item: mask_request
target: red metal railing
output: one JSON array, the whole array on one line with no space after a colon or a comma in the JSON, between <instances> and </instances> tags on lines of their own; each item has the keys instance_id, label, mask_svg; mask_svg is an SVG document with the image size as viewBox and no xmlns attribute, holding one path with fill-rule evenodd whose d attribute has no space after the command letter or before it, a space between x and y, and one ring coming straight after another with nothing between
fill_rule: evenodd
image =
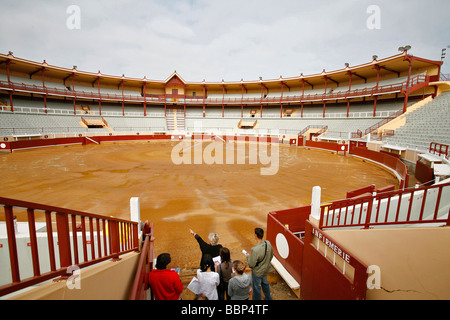
<instances>
[{"instance_id":1,"label":"red metal railing","mask_svg":"<svg viewBox=\"0 0 450 320\"><path fill-rule=\"evenodd\" d=\"M184 99L179 99L179 101L188 104L202 104L206 102L209 104L233 104L237 105L244 104L252 104L290 102L301 102L331 100L352 98L356 97L377 95L385 93L402 92L411 88L416 88L419 84L427 85L429 81L429 76L418 75L411 78L408 85L406 81L401 83L355 90L318 94L310 94L294 96L281 96L267 97L263 99L259 98L216 98L192 97L188 96ZM12 82L0 81L0 88L8 90L36 93L74 98L78 98L99 99L103 101L122 101L154 103L163 103L171 99L174 95L151 95L144 97L141 95L132 95L112 94L93 92L77 91L62 89L45 87L20 83L22 84Z\"/></svg>"},{"instance_id":2,"label":"red metal railing","mask_svg":"<svg viewBox=\"0 0 450 320\"><path fill-rule=\"evenodd\" d=\"M320 228L362 227L365 229L376 226L415 224L443 223L450 227L450 183L414 189L386 192L375 195L336 201L321 206L321 214L319 224Z\"/></svg>"},{"instance_id":3,"label":"red metal railing","mask_svg":"<svg viewBox=\"0 0 450 320\"><path fill-rule=\"evenodd\" d=\"M138 223L130 221L45 205L0 197L0 203L4 208L9 250L12 283L0 286L0 296L5 295L59 276L66 276L69 267L74 266L82 268L107 260L117 258L121 255L138 249ZM31 252L32 254L33 276L23 279L21 278L20 265L14 220L16 214L20 216L24 215L28 221ZM50 266L50 271L41 273L40 254L38 250L37 235L35 224L36 220L44 220L46 224L47 243ZM55 245L53 229L56 225L56 232L57 242ZM79 248L79 235L82 235L82 242ZM56 248L59 256L54 253Z\"/></svg>"},{"instance_id":4,"label":"red metal railing","mask_svg":"<svg viewBox=\"0 0 450 320\"><path fill-rule=\"evenodd\" d=\"M154 232L154 227L152 222L150 225L146 221L143 232L145 238L141 252L139 263L137 269L135 278L129 300L146 300L146 291L149 287L148 282L148 275L152 268L153 270L154 248L154 240L153 236Z\"/></svg>"},{"instance_id":5,"label":"red metal railing","mask_svg":"<svg viewBox=\"0 0 450 320\"><path fill-rule=\"evenodd\" d=\"M384 119L373 125L365 130L365 135L366 135L374 131L382 126L387 123L403 114L403 110L398 110L398 111L392 114L388 117Z\"/></svg>"},{"instance_id":6,"label":"red metal railing","mask_svg":"<svg viewBox=\"0 0 450 320\"><path fill-rule=\"evenodd\" d=\"M449 146L447 145L442 144L434 142L431 142L430 145L429 149L429 153L435 154L439 156L443 156L448 159L449 155Z\"/></svg>"},{"instance_id":7,"label":"red metal railing","mask_svg":"<svg viewBox=\"0 0 450 320\"><path fill-rule=\"evenodd\" d=\"M312 129L321 129L321 130L313 134L316 135L316 134L320 135L321 133L318 133L322 131L322 133L326 131L328 130L328 126L322 125L309 125L306 127L297 134L300 136L304 134L309 130Z\"/></svg>"}]
</instances>

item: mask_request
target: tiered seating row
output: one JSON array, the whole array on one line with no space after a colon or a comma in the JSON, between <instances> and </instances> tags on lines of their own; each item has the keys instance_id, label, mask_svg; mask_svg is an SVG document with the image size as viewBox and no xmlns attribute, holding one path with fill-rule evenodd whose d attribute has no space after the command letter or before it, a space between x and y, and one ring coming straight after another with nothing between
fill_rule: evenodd
<instances>
[{"instance_id":1,"label":"tiered seating row","mask_svg":"<svg viewBox=\"0 0 450 320\"><path fill-rule=\"evenodd\" d=\"M397 145L425 151L428 149L431 142L435 142L447 145L450 145L450 92L446 92L436 97L433 101L410 113L406 114L406 124L395 131L395 136L388 138L386 142L392 145Z\"/></svg>"}]
</instances>

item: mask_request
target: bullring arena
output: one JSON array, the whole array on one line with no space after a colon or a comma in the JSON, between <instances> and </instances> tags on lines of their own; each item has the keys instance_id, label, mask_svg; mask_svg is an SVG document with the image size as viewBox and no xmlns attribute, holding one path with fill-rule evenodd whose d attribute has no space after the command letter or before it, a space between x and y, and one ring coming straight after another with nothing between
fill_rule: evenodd
<instances>
[{"instance_id":1,"label":"bullring arena","mask_svg":"<svg viewBox=\"0 0 450 320\"><path fill-rule=\"evenodd\" d=\"M89 251L88 261L110 254L136 254L128 270L131 280L125 280L119 298L128 298L136 288L145 289L145 281L138 286L133 274L151 266L152 258L166 251L172 255L172 268L180 268L182 273L197 268L200 254L197 243L189 233L190 228L206 239L209 232L218 232L222 245L231 249L231 258L245 260L242 249L249 251L253 245L253 228L265 228L275 251L274 279L290 286L294 294L274 293L277 298L348 298L387 299L386 290L360 289L360 266L381 265L388 275L399 273L394 257L407 250L404 243L391 246L379 240L402 234L407 239L436 233L445 240L448 235L449 204L448 165L450 85L440 72L441 62L412 56L406 50L400 54L361 65L315 75L268 80L210 83L187 82L176 72L163 81L112 76L59 67L15 57L12 53L0 55L0 117L2 192L6 238L2 239L2 266L11 270L11 277L0 284L4 295L25 287L27 277L65 271L69 265L82 265L82 251ZM29 252L29 274L14 266L24 264L23 255L4 248L19 245L12 239L12 210L16 210L17 222L28 223L33 207L36 222L49 223L38 211L54 213L59 243L65 238L58 233L66 227L67 252L59 248L58 256L67 258L51 270L36 270L34 251ZM312 240L328 264L326 245L309 238L305 214L318 238L318 229L353 258L344 260L342 273L352 289L332 288L331 293L311 290L315 281L332 281L311 272L306 263L291 262L293 253L300 262L308 252L292 248ZM151 240L142 252L152 257L146 263L132 250L138 246L137 225L120 227L120 239L114 246L112 222L102 222L99 216L130 220L130 199L139 197L140 221L153 223ZM413 290L398 293L392 298L449 298L446 286L407 272L397 283L388 276L387 283L396 286L406 281L412 287L423 281L431 295ZM431 213L423 196L423 206L408 200L411 206L403 205L403 197L415 197L414 188L426 194L438 194ZM397 203L395 221L391 222L389 204L383 222L378 222L382 198L376 198L376 192ZM93 214L89 222L59 218L55 207L78 211L66 215ZM387 251L382 257L370 246L360 248L367 239L355 232L355 227ZM74 254L74 239L85 232L89 237L89 245L104 237L91 252L84 239ZM339 215L330 213L337 207L324 207L341 199L353 199ZM413 269L444 273L438 263L424 266L421 262L412 262ZM319 214L314 213L313 189L320 185ZM377 218L362 213L362 207L373 203ZM352 221L339 224L352 207ZM30 231L28 247L38 247ZM335 257L330 268L342 267ZM284 210L303 207L288 216ZM440 262L450 260L450 255L440 255ZM412 221L417 206L419 219ZM84 292L80 298L88 298L91 293ZM443 180L443 187L433 186ZM404 213L408 220L400 221Z\"/></svg>"}]
</instances>

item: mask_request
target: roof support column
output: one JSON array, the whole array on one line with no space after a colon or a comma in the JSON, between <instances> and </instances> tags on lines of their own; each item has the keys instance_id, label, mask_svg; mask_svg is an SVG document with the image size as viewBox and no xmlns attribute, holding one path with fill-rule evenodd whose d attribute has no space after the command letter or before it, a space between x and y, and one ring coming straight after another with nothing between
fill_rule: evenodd
<instances>
[{"instance_id":1,"label":"roof support column","mask_svg":"<svg viewBox=\"0 0 450 320\"><path fill-rule=\"evenodd\" d=\"M350 103L350 99L347 98L346 101L347 99L347 119L349 117L349 113Z\"/></svg>"},{"instance_id":2,"label":"roof support column","mask_svg":"<svg viewBox=\"0 0 450 320\"><path fill-rule=\"evenodd\" d=\"M6 62L7 77L9 85L11 83L10 76L10 64L11 60L9 58ZM10 91L9 92L10 104L11 108L11 112L14 112L13 99L12 97L14 90Z\"/></svg>"},{"instance_id":3,"label":"roof support column","mask_svg":"<svg viewBox=\"0 0 450 320\"><path fill-rule=\"evenodd\" d=\"M328 77L326 76L324 76L325 81L325 85L324 96L326 95L327 91L327 87ZM326 102L323 98L323 118L325 118L326 106ZM325 73L325 70L324 71Z\"/></svg>"},{"instance_id":4,"label":"roof support column","mask_svg":"<svg viewBox=\"0 0 450 320\"><path fill-rule=\"evenodd\" d=\"M350 92L351 91L352 79L352 75L354 75L350 72L347 72L347 73L349 76L349 87L348 91Z\"/></svg>"},{"instance_id":5,"label":"roof support column","mask_svg":"<svg viewBox=\"0 0 450 320\"><path fill-rule=\"evenodd\" d=\"M373 117L377 116L376 115L376 111L377 105L378 96L374 96L374 104Z\"/></svg>"},{"instance_id":6,"label":"roof support column","mask_svg":"<svg viewBox=\"0 0 450 320\"><path fill-rule=\"evenodd\" d=\"M261 90L260 105L260 118L262 118L263 110L263 105L262 103L264 91L264 87L262 83L262 80L260 79Z\"/></svg>"},{"instance_id":7,"label":"roof support column","mask_svg":"<svg viewBox=\"0 0 450 320\"><path fill-rule=\"evenodd\" d=\"M306 80L302 79L302 99L304 97L305 85L305 81Z\"/></svg>"},{"instance_id":8,"label":"roof support column","mask_svg":"<svg viewBox=\"0 0 450 320\"><path fill-rule=\"evenodd\" d=\"M122 112L123 116L125 115L124 112L124 87L123 89L124 84L124 80L122 79L121 83L122 99Z\"/></svg>"},{"instance_id":9,"label":"roof support column","mask_svg":"<svg viewBox=\"0 0 450 320\"><path fill-rule=\"evenodd\" d=\"M74 115L76 115L76 96L74 86L74 75L75 75L73 71L71 77L72 86L73 96L74 94L73 101Z\"/></svg>"},{"instance_id":10,"label":"roof support column","mask_svg":"<svg viewBox=\"0 0 450 320\"><path fill-rule=\"evenodd\" d=\"M144 79L143 89L144 103L144 117L145 117L147 113L146 96L146 83Z\"/></svg>"},{"instance_id":11,"label":"roof support column","mask_svg":"<svg viewBox=\"0 0 450 320\"><path fill-rule=\"evenodd\" d=\"M409 89L411 74L412 68L412 64L413 58L408 56L405 57L405 59L410 62L409 63L408 76L405 92L405 98L404 103L403 112L404 114L407 110L407 106L409 97Z\"/></svg>"},{"instance_id":12,"label":"roof support column","mask_svg":"<svg viewBox=\"0 0 450 320\"><path fill-rule=\"evenodd\" d=\"M376 90L378 90L380 78L380 71L381 67L379 65L375 65L375 67L377 71L377 79Z\"/></svg>"},{"instance_id":13,"label":"roof support column","mask_svg":"<svg viewBox=\"0 0 450 320\"><path fill-rule=\"evenodd\" d=\"M11 112L14 112L13 96L13 92L11 91L9 92L10 104L11 108Z\"/></svg>"},{"instance_id":14,"label":"roof support column","mask_svg":"<svg viewBox=\"0 0 450 320\"><path fill-rule=\"evenodd\" d=\"M165 117L167 117L167 95L166 84L164 87L164 109Z\"/></svg>"},{"instance_id":15,"label":"roof support column","mask_svg":"<svg viewBox=\"0 0 450 320\"><path fill-rule=\"evenodd\" d=\"M223 96L222 101L222 118L224 118L224 103L225 87L223 79L222 81Z\"/></svg>"},{"instance_id":16,"label":"roof support column","mask_svg":"<svg viewBox=\"0 0 450 320\"><path fill-rule=\"evenodd\" d=\"M42 68L41 72L43 87L45 91L46 91L45 80L44 71L45 73L45 68ZM48 113L47 106L47 92L46 92L44 98L44 105L46 115ZM45 64L45 59L44 62Z\"/></svg>"},{"instance_id":17,"label":"roof support column","mask_svg":"<svg viewBox=\"0 0 450 320\"><path fill-rule=\"evenodd\" d=\"M241 77L241 118L243 118L243 99L244 89L243 80Z\"/></svg>"},{"instance_id":18,"label":"roof support column","mask_svg":"<svg viewBox=\"0 0 450 320\"><path fill-rule=\"evenodd\" d=\"M203 116L205 119L206 113L205 106L206 90L206 85L204 80L203 82Z\"/></svg>"},{"instance_id":19,"label":"roof support column","mask_svg":"<svg viewBox=\"0 0 450 320\"><path fill-rule=\"evenodd\" d=\"M7 76L8 83L11 83L10 76L10 65L11 61L9 58L6 62L6 66Z\"/></svg>"},{"instance_id":20,"label":"roof support column","mask_svg":"<svg viewBox=\"0 0 450 320\"><path fill-rule=\"evenodd\" d=\"M281 83L281 89L280 106L280 118L284 117L283 116L283 104L282 104L284 89L284 84L282 80ZM280 78L281 79L282 79L281 75Z\"/></svg>"},{"instance_id":21,"label":"roof support column","mask_svg":"<svg viewBox=\"0 0 450 320\"><path fill-rule=\"evenodd\" d=\"M101 112L101 100L100 85L100 78L98 75L97 82L98 89L99 101L99 115L103 114ZM100 71L99 72L100 74Z\"/></svg>"}]
</instances>

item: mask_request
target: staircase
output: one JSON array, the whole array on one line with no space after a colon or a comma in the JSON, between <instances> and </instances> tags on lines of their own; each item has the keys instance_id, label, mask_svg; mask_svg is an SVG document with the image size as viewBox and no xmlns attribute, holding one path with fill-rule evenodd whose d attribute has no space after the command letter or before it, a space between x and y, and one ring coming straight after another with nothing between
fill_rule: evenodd
<instances>
[{"instance_id":1,"label":"staircase","mask_svg":"<svg viewBox=\"0 0 450 320\"><path fill-rule=\"evenodd\" d=\"M184 110L182 109L173 109L167 111L166 119L167 129L169 131L184 131L185 129L185 121Z\"/></svg>"},{"instance_id":2,"label":"staircase","mask_svg":"<svg viewBox=\"0 0 450 320\"><path fill-rule=\"evenodd\" d=\"M80 125L81 125L86 128L106 128L111 132L113 132L112 128L111 128L106 120L102 117L89 117L87 118L81 117Z\"/></svg>"}]
</instances>

